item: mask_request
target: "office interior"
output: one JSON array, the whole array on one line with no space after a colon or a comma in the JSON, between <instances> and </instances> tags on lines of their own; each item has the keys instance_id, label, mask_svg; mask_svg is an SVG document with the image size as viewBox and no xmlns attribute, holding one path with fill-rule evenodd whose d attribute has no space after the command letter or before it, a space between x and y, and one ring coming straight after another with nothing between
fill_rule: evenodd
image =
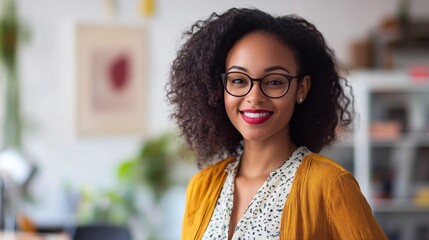
<instances>
[{"instance_id":1,"label":"office interior","mask_svg":"<svg viewBox=\"0 0 429 240\"><path fill-rule=\"evenodd\" d=\"M338 58L343 73L354 89L356 117L353 127L341 133L338 142L322 151L354 174L377 219L390 239L429 239L429 2L425 0L361 0L296 1L220 0L125 0L56 0L13 0L16 8L6 11L4 3L11 0L0 0L0 22L15 12L18 29L16 62L11 73L3 50L0 72L0 166L4 193L7 188L13 189L14 201L2 202L3 214L7 214L6 207L13 209L15 218L12 223L2 222L2 229L10 228L17 231L51 234L63 239L72 239L68 232L78 226L101 225L125 226L135 240L156 239L180 239L187 182L198 171L194 154L185 148L170 117L171 107L167 102L165 87L172 62L183 41L182 34L189 29L196 20L207 18L212 12L222 12L232 7L254 7L276 15L297 14L312 22L323 34ZM15 79L19 102L7 105L6 96L14 86L5 84L9 78ZM99 79L112 78L108 84ZM133 71L124 77L129 68Z\"/></svg>"}]
</instances>

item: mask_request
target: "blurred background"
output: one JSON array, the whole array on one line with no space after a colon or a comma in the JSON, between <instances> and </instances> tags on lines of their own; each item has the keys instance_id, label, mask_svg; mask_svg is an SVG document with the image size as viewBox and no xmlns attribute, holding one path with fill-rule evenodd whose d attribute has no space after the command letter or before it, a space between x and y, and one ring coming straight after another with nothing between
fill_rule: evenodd
<instances>
[{"instance_id":1,"label":"blurred background","mask_svg":"<svg viewBox=\"0 0 429 240\"><path fill-rule=\"evenodd\" d=\"M83 226L125 226L135 239L180 239L182 215L184 210L186 184L197 170L193 154L185 149L177 135L177 130L169 118L171 107L166 103L165 88L171 63L182 42L181 35L197 20L206 18L213 12L222 12L232 7L255 7L276 15L297 14L314 23L334 50L344 71L354 88L358 118L352 130L341 134L340 142L322 152L338 161L355 175L377 218L390 239L429 239L429 2L425 0L371 0L285 1L171 0L38 0L0 0L0 177L0 230L17 229L21 232L61 232ZM16 220L8 217L16 214Z\"/></svg>"}]
</instances>

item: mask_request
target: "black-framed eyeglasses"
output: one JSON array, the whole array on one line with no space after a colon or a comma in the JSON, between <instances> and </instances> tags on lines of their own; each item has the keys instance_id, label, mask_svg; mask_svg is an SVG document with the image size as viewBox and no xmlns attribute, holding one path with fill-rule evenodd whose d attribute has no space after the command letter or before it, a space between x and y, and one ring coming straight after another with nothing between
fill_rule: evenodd
<instances>
[{"instance_id":1,"label":"black-framed eyeglasses","mask_svg":"<svg viewBox=\"0 0 429 240\"><path fill-rule=\"evenodd\" d=\"M262 93L266 96L270 98L280 98L286 95L290 87L291 82L294 78L298 78L298 76L292 76L284 74L276 73L272 73L268 74L261 78L251 78L248 74L241 72L228 72L221 74L222 79L225 90L231 95L235 97L242 97L246 95L250 92L253 87L253 82L255 81L259 82Z\"/></svg>"}]
</instances>

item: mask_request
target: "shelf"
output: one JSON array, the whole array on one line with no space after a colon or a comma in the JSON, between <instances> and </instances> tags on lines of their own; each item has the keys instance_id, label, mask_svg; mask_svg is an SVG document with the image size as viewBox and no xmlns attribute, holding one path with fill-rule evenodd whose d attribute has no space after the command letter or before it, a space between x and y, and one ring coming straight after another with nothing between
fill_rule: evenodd
<instances>
[{"instance_id":1,"label":"shelf","mask_svg":"<svg viewBox=\"0 0 429 240\"><path fill-rule=\"evenodd\" d=\"M373 88L372 91L373 94L392 94L396 93L415 94L425 94L429 92L429 88L428 84L421 84L411 85L411 84L405 87L403 86L394 86L396 85L390 86L378 86Z\"/></svg>"},{"instance_id":2,"label":"shelf","mask_svg":"<svg viewBox=\"0 0 429 240\"><path fill-rule=\"evenodd\" d=\"M355 109L360 117L353 135L353 158L354 174L376 217L383 228L391 239L426 239L427 234L419 231L423 225L428 232L429 226L429 105L429 80L418 83L410 76L406 70L398 71L365 71L354 73L351 77L355 100Z\"/></svg>"},{"instance_id":3,"label":"shelf","mask_svg":"<svg viewBox=\"0 0 429 240\"><path fill-rule=\"evenodd\" d=\"M420 132L416 133L403 133L398 136L399 137L391 138L382 138L378 137L376 138L372 137L370 140L370 143L372 147L425 147L425 146L429 147L429 132Z\"/></svg>"},{"instance_id":4,"label":"shelf","mask_svg":"<svg viewBox=\"0 0 429 240\"><path fill-rule=\"evenodd\" d=\"M372 208L375 213L425 213L429 213L429 204L423 205L419 205L415 204L412 200L386 199L380 200L382 199L377 199L373 201L373 206Z\"/></svg>"},{"instance_id":5,"label":"shelf","mask_svg":"<svg viewBox=\"0 0 429 240\"><path fill-rule=\"evenodd\" d=\"M399 70L392 70L388 71L382 70L369 70L354 71L352 74L353 86L359 87L359 88L363 87L370 90L372 94L373 93L405 92L413 93L429 92L429 78L424 80L418 80L409 75L405 69Z\"/></svg>"}]
</instances>

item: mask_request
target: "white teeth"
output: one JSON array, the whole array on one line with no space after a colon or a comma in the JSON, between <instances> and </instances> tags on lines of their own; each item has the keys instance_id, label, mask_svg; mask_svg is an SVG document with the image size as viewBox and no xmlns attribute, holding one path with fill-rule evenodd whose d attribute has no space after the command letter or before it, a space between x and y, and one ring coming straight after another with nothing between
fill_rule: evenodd
<instances>
[{"instance_id":1,"label":"white teeth","mask_svg":"<svg viewBox=\"0 0 429 240\"><path fill-rule=\"evenodd\" d=\"M253 118L260 118L268 116L270 114L267 112L259 113L243 112L246 117Z\"/></svg>"}]
</instances>

